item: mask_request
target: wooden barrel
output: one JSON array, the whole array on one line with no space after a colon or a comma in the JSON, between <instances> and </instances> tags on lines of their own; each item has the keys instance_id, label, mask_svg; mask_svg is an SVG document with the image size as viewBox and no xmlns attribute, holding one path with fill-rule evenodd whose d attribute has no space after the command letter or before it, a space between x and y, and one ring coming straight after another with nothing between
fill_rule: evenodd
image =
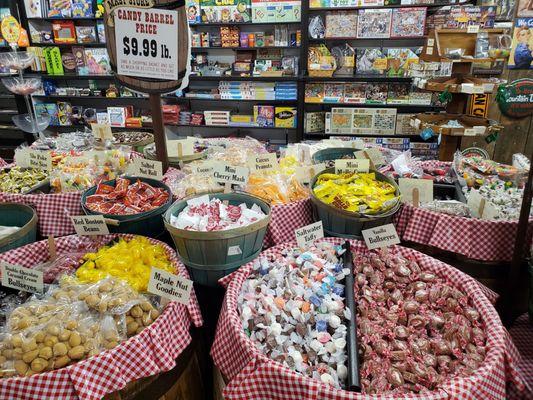
<instances>
[{"instance_id":1,"label":"wooden barrel","mask_svg":"<svg viewBox=\"0 0 533 400\"><path fill-rule=\"evenodd\" d=\"M190 345L176 360L176 366L169 371L145 378L130 382L122 390L105 395L102 400L202 400L205 398L204 389L202 383L202 376L199 365L197 354L194 349L194 345Z\"/></svg>"},{"instance_id":2,"label":"wooden barrel","mask_svg":"<svg viewBox=\"0 0 533 400\"><path fill-rule=\"evenodd\" d=\"M117 74L117 67L116 38L114 26L108 26L106 14L104 21L108 52L111 66L116 75L117 80L122 84L134 90L145 93L167 93L175 91L179 88L186 73L187 65L189 61L189 30L185 6L185 0L153 0L154 5L153 9L176 10L178 15L177 21L178 27L178 54L171 55L178 58L178 80L166 80L151 78L126 76Z\"/></svg>"},{"instance_id":3,"label":"wooden barrel","mask_svg":"<svg viewBox=\"0 0 533 400\"><path fill-rule=\"evenodd\" d=\"M31 243L35 242L37 233L37 212L31 207L23 204L13 203L2 203L0 206L0 225L9 226L16 226L22 228L17 231L1 239L0 240L0 253Z\"/></svg>"}]
</instances>

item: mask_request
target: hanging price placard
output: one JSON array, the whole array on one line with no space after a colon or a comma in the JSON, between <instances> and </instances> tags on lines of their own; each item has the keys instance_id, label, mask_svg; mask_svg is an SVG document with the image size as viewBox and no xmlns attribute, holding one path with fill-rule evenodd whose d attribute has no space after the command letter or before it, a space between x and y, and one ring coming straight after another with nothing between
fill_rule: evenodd
<instances>
[{"instance_id":1,"label":"hanging price placard","mask_svg":"<svg viewBox=\"0 0 533 400\"><path fill-rule=\"evenodd\" d=\"M114 18L116 39L117 69L117 74L139 77L174 80L178 80L178 11L159 9L142 9L130 7L119 7L114 12Z\"/></svg>"}]
</instances>

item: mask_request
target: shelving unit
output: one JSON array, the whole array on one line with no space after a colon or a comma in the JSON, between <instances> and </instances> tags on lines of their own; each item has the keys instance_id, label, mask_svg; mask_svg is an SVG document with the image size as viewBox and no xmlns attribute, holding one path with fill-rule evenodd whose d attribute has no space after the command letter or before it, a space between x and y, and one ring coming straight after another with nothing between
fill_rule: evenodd
<instances>
[{"instance_id":1,"label":"shelving unit","mask_svg":"<svg viewBox=\"0 0 533 400\"><path fill-rule=\"evenodd\" d=\"M312 39L309 34L308 23L310 17L328 12L378 8L396 8L425 7L429 11L458 2L448 2L444 4L393 5L369 7L344 7L310 8L309 0L303 0L301 6L301 22L291 22L257 23L251 22L223 23L201 23L189 24L193 31L210 31L209 27L217 29L222 26L241 26L241 32L254 32L254 28L260 31L269 26L289 25L289 31L300 28L301 34L299 46L277 46L191 47L192 54L204 52L211 53L224 57L232 52L252 52L266 50L281 50L285 54L299 56L299 72L297 76L233 76L229 75L213 76L190 75L188 88L203 89L213 88L213 83L230 81L243 82L293 82L297 84L298 97L294 100L226 99L191 97L161 96L165 104L182 104L192 111L212 109L219 110L244 110L251 105L280 105L293 106L297 108L297 128L263 128L254 126L238 127L229 126L181 125L168 126L173 129L185 130L189 133L199 133L202 128L209 130L234 130L238 132L272 131L274 137L277 131L290 132L290 140L300 140L307 137L304 127L304 119L306 111L327 110L333 107L366 108L395 108L400 113L412 113L428 111L440 111L444 107L412 104L396 104L322 103L307 102L304 97L305 85L311 83L345 82L376 83L411 83L413 78L378 75L364 75L321 77L309 76L307 70L307 54L309 45L323 43L330 47L337 44L346 42L355 47L406 47L423 46L427 37L378 39L334 38ZM136 110L140 111L149 109L148 97L136 97L74 96L61 95L47 96L40 95L32 97L37 101L68 101L75 105L95 106L104 108L109 105L134 105ZM79 75L75 74L55 75L28 73L27 76L39 76L45 79L56 81L58 85L65 85L85 87L89 81L101 88L105 88L112 83L120 87L113 75ZM70 21L95 24L104 18L28 18L26 24L36 21ZM104 43L77 44L60 44L45 43L34 45L43 47L56 46L64 50L74 45L93 48L105 47ZM20 8L24 11L23 0L18 0ZM94 0L92 9L96 10L96 0ZM69 127L52 127L62 129Z\"/></svg>"}]
</instances>

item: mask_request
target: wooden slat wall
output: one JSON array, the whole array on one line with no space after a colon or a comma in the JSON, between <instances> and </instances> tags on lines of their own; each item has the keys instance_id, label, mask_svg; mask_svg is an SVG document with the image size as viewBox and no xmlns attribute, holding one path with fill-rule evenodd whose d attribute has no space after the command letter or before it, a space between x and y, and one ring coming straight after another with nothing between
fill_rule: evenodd
<instances>
[{"instance_id":1,"label":"wooden slat wall","mask_svg":"<svg viewBox=\"0 0 533 400\"><path fill-rule=\"evenodd\" d=\"M462 144L462 148L473 146L481 147L488 151L492 159L504 163L511 163L513 153L522 153L528 157L531 157L533 150L533 116L529 116L521 119L513 119L501 114L497 103L495 100L495 94L492 94L490 100L488 118L499 121L505 127L499 134L498 141L488 144L482 139L463 138ZM528 77L533 78L533 70L505 70L501 77L509 82Z\"/></svg>"}]
</instances>

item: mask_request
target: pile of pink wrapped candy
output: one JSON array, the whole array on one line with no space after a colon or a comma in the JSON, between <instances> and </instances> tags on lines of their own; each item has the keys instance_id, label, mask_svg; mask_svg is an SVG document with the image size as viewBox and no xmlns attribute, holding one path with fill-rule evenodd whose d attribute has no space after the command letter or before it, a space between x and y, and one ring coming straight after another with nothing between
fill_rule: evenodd
<instances>
[{"instance_id":1,"label":"pile of pink wrapped candy","mask_svg":"<svg viewBox=\"0 0 533 400\"><path fill-rule=\"evenodd\" d=\"M452 379L470 376L483 363L486 353L486 336L479 312L473 307L467 296L431 272L422 271L415 260L408 259L400 255L373 251L367 254L354 256L355 294L357 312L360 376L363 393L401 395L437 390ZM343 248L327 243L315 243L314 247L305 252L295 249L284 250L281 257L272 259L260 258L254 262L253 270L243 284L238 300L243 329L255 345L270 358L292 369L338 388L344 387L347 374L346 338L347 328L344 324L350 317L349 309L344 306L344 286L342 282L348 271L339 260Z\"/></svg>"},{"instance_id":2,"label":"pile of pink wrapped candy","mask_svg":"<svg viewBox=\"0 0 533 400\"><path fill-rule=\"evenodd\" d=\"M219 198L213 198L210 200L208 195L204 195L187 201L187 206L176 216L172 215L170 219L170 224L179 229L205 232L227 230L247 226L266 217L266 215L258 205L254 204L250 208L245 204L236 205L224 204Z\"/></svg>"}]
</instances>

